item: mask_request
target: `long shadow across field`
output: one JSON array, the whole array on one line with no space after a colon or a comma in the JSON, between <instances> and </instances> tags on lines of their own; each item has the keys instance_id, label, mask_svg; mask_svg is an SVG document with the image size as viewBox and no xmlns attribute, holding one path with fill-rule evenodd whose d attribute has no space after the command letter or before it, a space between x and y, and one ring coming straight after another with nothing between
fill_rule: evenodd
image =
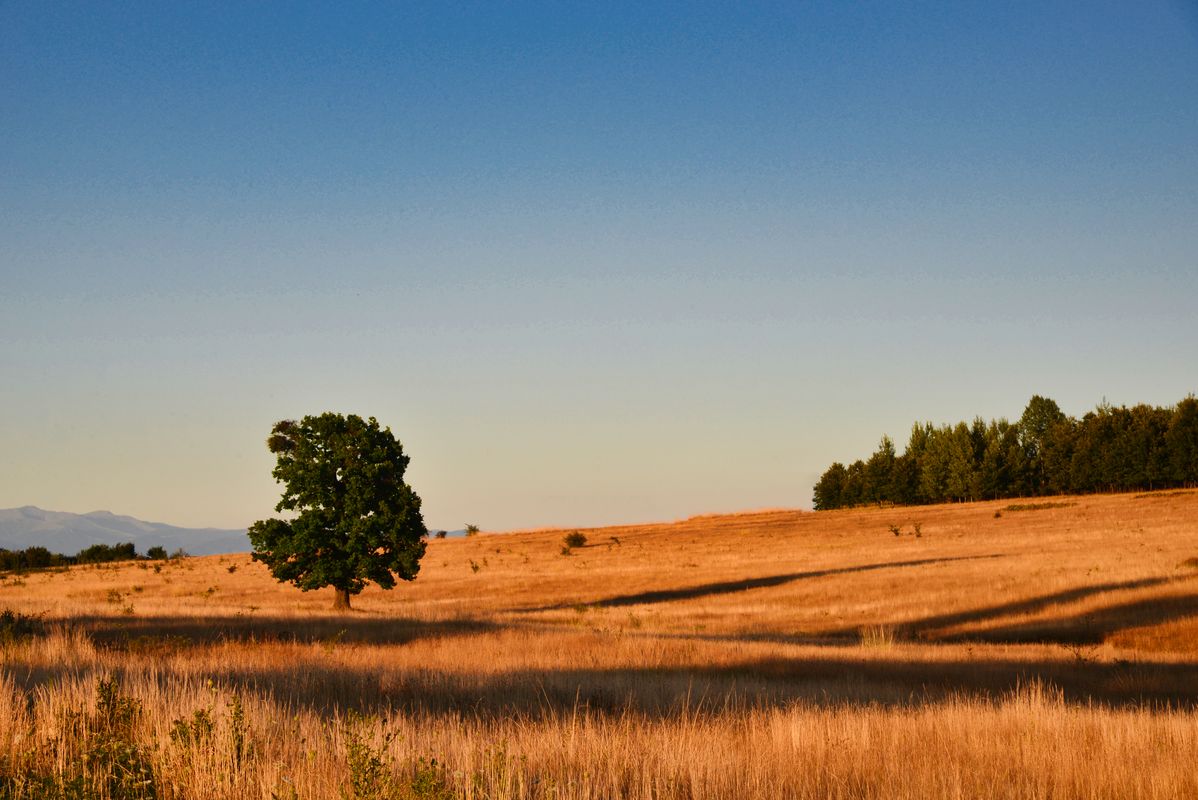
<instances>
[{"instance_id":1,"label":"long shadow across field","mask_svg":"<svg viewBox=\"0 0 1198 800\"><path fill-rule=\"evenodd\" d=\"M1190 594L1151 598L1111 605L1062 618L1030 621L987 630L942 637L940 641L975 641L995 643L1034 643L1051 642L1065 644L1097 644L1113 633L1136 627L1158 625L1180 619L1198 616L1198 594Z\"/></svg>"},{"instance_id":2,"label":"long shadow across field","mask_svg":"<svg viewBox=\"0 0 1198 800\"><path fill-rule=\"evenodd\" d=\"M1054 606L1074 602L1100 594L1159 586L1186 579L1171 577L1156 577L1083 586L994 605L957 612L930 616L912 621L895 623L894 627L905 637L931 639L946 641L978 638L972 634L953 634L946 636L935 635L938 630L973 623L981 623L1009 616L1034 613ZM828 631L822 634L832 638L856 637L859 633L858 628L841 628Z\"/></svg>"},{"instance_id":3,"label":"long shadow across field","mask_svg":"<svg viewBox=\"0 0 1198 800\"><path fill-rule=\"evenodd\" d=\"M773 587L801 580L895 568L910 567L973 560L1000 558L1002 554L938 558L878 563L839 568L790 573L754 578L709 583L673 589L652 590L636 593L619 595L595 601L591 604L603 607L615 607L659 603L733 593L760 588ZM518 612L529 613L567 609L574 607L575 602L514 609Z\"/></svg>"},{"instance_id":4,"label":"long shadow across field","mask_svg":"<svg viewBox=\"0 0 1198 800\"><path fill-rule=\"evenodd\" d=\"M402 644L424 638L461 636L489 632L506 626L477 619L455 619L432 621L348 614L340 616L289 617L243 615L223 616L74 616L62 623L67 627L83 630L100 646L116 649L146 651L181 649L189 646L226 641L266 643L349 643Z\"/></svg>"},{"instance_id":5,"label":"long shadow across field","mask_svg":"<svg viewBox=\"0 0 1198 800\"><path fill-rule=\"evenodd\" d=\"M722 665L696 664L674 666L561 669L529 669L503 673L443 673L415 670L398 673L376 668L355 668L326 658L308 657L272 666L233 663L205 674L220 691L256 695L285 708L303 708L325 716L339 715L350 709L380 715L395 710L492 718L562 716L582 709L599 715L632 713L653 718L671 718L683 713L723 713L736 708L791 708L797 703L814 707L873 707L910 708L970 697L997 701L1028 687L1045 687L1064 702L1119 707L1198 709L1198 665L1186 663L1105 663L1075 660L1064 652L1059 660L976 659L918 660L851 654L840 657L767 658ZM111 673L124 682L146 668L88 666L82 668L42 667L11 673L13 680L25 690L74 678L87 682ZM167 681L169 677L158 670L154 680Z\"/></svg>"}]
</instances>

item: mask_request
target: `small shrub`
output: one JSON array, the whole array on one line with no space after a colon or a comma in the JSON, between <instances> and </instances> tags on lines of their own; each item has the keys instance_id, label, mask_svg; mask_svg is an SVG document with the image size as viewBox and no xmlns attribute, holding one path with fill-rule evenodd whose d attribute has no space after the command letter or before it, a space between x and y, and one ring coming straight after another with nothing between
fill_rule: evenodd
<instances>
[{"instance_id":1,"label":"small shrub","mask_svg":"<svg viewBox=\"0 0 1198 800\"><path fill-rule=\"evenodd\" d=\"M477 574L480 570L481 566L472 559L468 562L473 573Z\"/></svg>"},{"instance_id":2,"label":"small shrub","mask_svg":"<svg viewBox=\"0 0 1198 800\"><path fill-rule=\"evenodd\" d=\"M233 762L232 766L235 771L239 770L244 759L250 755L251 751L244 710L239 694L234 694L226 704L229 714L230 742Z\"/></svg>"},{"instance_id":3,"label":"small shrub","mask_svg":"<svg viewBox=\"0 0 1198 800\"><path fill-rule=\"evenodd\" d=\"M1002 516L1002 514L1001 510L996 510L993 515L995 519L1003 517Z\"/></svg>"},{"instance_id":4,"label":"small shrub","mask_svg":"<svg viewBox=\"0 0 1198 800\"><path fill-rule=\"evenodd\" d=\"M922 525L918 521L913 524L913 530L915 538L922 538Z\"/></svg>"},{"instance_id":5,"label":"small shrub","mask_svg":"<svg viewBox=\"0 0 1198 800\"><path fill-rule=\"evenodd\" d=\"M44 632L44 626L39 617L16 612L6 609L0 613L0 643L13 641L24 638L40 635Z\"/></svg>"},{"instance_id":6,"label":"small shrub","mask_svg":"<svg viewBox=\"0 0 1198 800\"><path fill-rule=\"evenodd\" d=\"M465 529L465 536L470 537L477 535L480 531L479 526L472 524L466 524Z\"/></svg>"},{"instance_id":7,"label":"small shrub","mask_svg":"<svg viewBox=\"0 0 1198 800\"><path fill-rule=\"evenodd\" d=\"M1069 507L1075 505L1074 503L1064 502L1044 502L1040 503L1014 504L1006 506L1003 510L1011 512L1032 511Z\"/></svg>"},{"instance_id":8,"label":"small shrub","mask_svg":"<svg viewBox=\"0 0 1198 800\"><path fill-rule=\"evenodd\" d=\"M97 698L84 760L84 767L93 781L101 787L101 796L134 800L155 800L157 793L149 757L135 741L135 729L142 712L141 702L121 694L114 678L97 680Z\"/></svg>"},{"instance_id":9,"label":"small shrub","mask_svg":"<svg viewBox=\"0 0 1198 800\"><path fill-rule=\"evenodd\" d=\"M344 730L347 764L349 771L349 793L342 796L356 800L378 800L395 796L397 787L392 771L392 760L386 750L397 734L390 732L384 733L382 745L376 748L368 741L364 729L372 720L352 711L347 717Z\"/></svg>"},{"instance_id":10,"label":"small shrub","mask_svg":"<svg viewBox=\"0 0 1198 800\"><path fill-rule=\"evenodd\" d=\"M1198 557L1192 557L1182 561L1178 566L1178 568L1198 569Z\"/></svg>"},{"instance_id":11,"label":"small shrub","mask_svg":"<svg viewBox=\"0 0 1198 800\"><path fill-rule=\"evenodd\" d=\"M447 536L447 531L443 530L437 530L434 535L436 539L445 539Z\"/></svg>"},{"instance_id":12,"label":"small shrub","mask_svg":"<svg viewBox=\"0 0 1198 800\"><path fill-rule=\"evenodd\" d=\"M235 564L230 564L226 569L228 573L232 574L236 572L239 567Z\"/></svg>"},{"instance_id":13,"label":"small shrub","mask_svg":"<svg viewBox=\"0 0 1198 800\"><path fill-rule=\"evenodd\" d=\"M900 526L894 524L888 525L888 530L896 537L900 537L902 532Z\"/></svg>"},{"instance_id":14,"label":"small shrub","mask_svg":"<svg viewBox=\"0 0 1198 800\"><path fill-rule=\"evenodd\" d=\"M199 709L194 712L191 719L175 719L170 730L170 738L174 743L182 748L191 748L207 743L211 738L215 726L209 709Z\"/></svg>"},{"instance_id":15,"label":"small shrub","mask_svg":"<svg viewBox=\"0 0 1198 800\"><path fill-rule=\"evenodd\" d=\"M146 552L147 558L151 560L166 560L168 556L166 549L164 547L156 545L157 546L150 547Z\"/></svg>"},{"instance_id":16,"label":"small shrub","mask_svg":"<svg viewBox=\"0 0 1198 800\"><path fill-rule=\"evenodd\" d=\"M563 537L563 544L568 548L580 548L585 546L587 542L587 537L582 533L578 531L574 531L567 534Z\"/></svg>"},{"instance_id":17,"label":"small shrub","mask_svg":"<svg viewBox=\"0 0 1198 800\"><path fill-rule=\"evenodd\" d=\"M421 756L412 765L410 778L405 792L401 793L399 797L407 797L413 800L451 800L456 796L448 784L445 767L435 759L427 759Z\"/></svg>"}]
</instances>

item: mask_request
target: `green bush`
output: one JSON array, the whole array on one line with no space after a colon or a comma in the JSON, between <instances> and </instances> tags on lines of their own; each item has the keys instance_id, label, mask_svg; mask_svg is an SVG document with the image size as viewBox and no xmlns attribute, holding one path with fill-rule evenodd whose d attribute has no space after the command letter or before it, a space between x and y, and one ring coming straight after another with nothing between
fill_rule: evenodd
<instances>
[{"instance_id":1,"label":"green bush","mask_svg":"<svg viewBox=\"0 0 1198 800\"><path fill-rule=\"evenodd\" d=\"M39 616L23 614L6 609L0 613L0 642L10 642L23 638L40 635L44 632L44 626Z\"/></svg>"}]
</instances>

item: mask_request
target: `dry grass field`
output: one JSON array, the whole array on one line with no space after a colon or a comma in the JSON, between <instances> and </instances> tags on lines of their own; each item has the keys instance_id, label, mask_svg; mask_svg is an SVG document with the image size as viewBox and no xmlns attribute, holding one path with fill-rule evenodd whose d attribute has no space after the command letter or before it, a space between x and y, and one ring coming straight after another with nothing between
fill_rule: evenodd
<instances>
[{"instance_id":1,"label":"dry grass field","mask_svg":"<svg viewBox=\"0 0 1198 800\"><path fill-rule=\"evenodd\" d=\"M584 530L588 543L563 555L561 529L430 541L418 580L389 592L367 589L346 616L331 613L332 591L306 594L277 583L246 555L107 565L8 577L0 582L0 608L15 612L0 629L0 798L727 798L1198 798L1198 491L827 512L775 511L695 518L678 523Z\"/></svg>"}]
</instances>

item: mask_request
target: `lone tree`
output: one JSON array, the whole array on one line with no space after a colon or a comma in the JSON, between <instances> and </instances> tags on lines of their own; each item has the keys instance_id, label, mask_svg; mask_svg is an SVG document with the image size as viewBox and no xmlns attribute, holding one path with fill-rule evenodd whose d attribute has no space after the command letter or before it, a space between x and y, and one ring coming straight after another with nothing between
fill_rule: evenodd
<instances>
[{"instance_id":1,"label":"lone tree","mask_svg":"<svg viewBox=\"0 0 1198 800\"><path fill-rule=\"evenodd\" d=\"M397 578L412 580L418 572L427 533L420 510L421 500L402 478L409 461L397 439L374 419L328 413L275 423L266 445L278 460L271 474L285 489L275 510L297 513L291 521L272 518L255 522L247 531L254 548L253 559L265 563L279 581L289 581L305 591L331 586L335 589L334 609L349 609L351 595L359 593L370 580L387 590L394 587Z\"/></svg>"}]
</instances>

